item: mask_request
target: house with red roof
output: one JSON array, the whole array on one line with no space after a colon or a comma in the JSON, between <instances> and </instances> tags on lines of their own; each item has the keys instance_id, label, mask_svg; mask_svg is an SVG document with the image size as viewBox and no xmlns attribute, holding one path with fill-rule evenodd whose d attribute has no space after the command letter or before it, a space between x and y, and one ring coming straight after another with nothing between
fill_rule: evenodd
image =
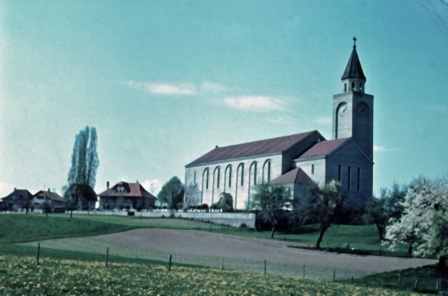
<instances>
[{"instance_id":1,"label":"house with red roof","mask_svg":"<svg viewBox=\"0 0 448 296\"><path fill-rule=\"evenodd\" d=\"M355 205L362 206L372 197L373 185L373 96L365 93L366 79L354 44L352 52L342 77L342 92L333 96L332 125L332 133L333 139L327 140L316 130L292 135L222 147L216 147L185 166L185 185L198 188L200 198L195 199L189 198L187 189L184 200L195 200L197 204L206 204L211 205L217 202L222 192L232 195L234 209L246 209L258 184L264 183L288 185L293 195L299 198L308 184L312 182L323 184L335 180L340 182L343 191Z\"/></svg>"},{"instance_id":2,"label":"house with red roof","mask_svg":"<svg viewBox=\"0 0 448 296\"><path fill-rule=\"evenodd\" d=\"M32 208L36 209L40 209L44 210L46 206L46 203L48 203L50 207L52 212L65 212L65 202L64 200L59 194L48 189L49 190L42 190L33 195L32 202Z\"/></svg>"},{"instance_id":3,"label":"house with red roof","mask_svg":"<svg viewBox=\"0 0 448 296\"><path fill-rule=\"evenodd\" d=\"M149 192L138 182L134 183L130 183L122 181L116 184L110 188L107 185L107 190L99 194L100 199L99 208L104 210L125 209L132 209L139 210L153 208L155 207L155 202L157 198Z\"/></svg>"}]
</instances>

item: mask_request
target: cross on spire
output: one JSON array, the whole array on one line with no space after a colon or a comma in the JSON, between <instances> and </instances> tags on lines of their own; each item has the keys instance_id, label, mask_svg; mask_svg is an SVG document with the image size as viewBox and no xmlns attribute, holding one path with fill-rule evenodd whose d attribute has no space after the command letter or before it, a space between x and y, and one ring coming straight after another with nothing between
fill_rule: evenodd
<instances>
[{"instance_id":1,"label":"cross on spire","mask_svg":"<svg viewBox=\"0 0 448 296\"><path fill-rule=\"evenodd\" d=\"M357 39L356 36L353 37L354 45L353 45L355 49L356 47L356 43Z\"/></svg>"}]
</instances>

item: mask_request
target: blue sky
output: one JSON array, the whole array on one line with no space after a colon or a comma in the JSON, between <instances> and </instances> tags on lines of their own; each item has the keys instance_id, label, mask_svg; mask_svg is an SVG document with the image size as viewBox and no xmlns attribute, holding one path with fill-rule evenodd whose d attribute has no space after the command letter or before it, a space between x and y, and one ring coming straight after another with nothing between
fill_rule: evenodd
<instances>
[{"instance_id":1,"label":"blue sky","mask_svg":"<svg viewBox=\"0 0 448 296\"><path fill-rule=\"evenodd\" d=\"M358 38L357 49L367 79L366 92L375 96L374 157L374 191L393 182L406 183L420 175L431 177L446 175L448 166L447 140L448 116L448 30L435 16L448 20L442 1L427 9L423 1L329 1L198 1L77 1L3 0L0 4L0 195L5 196L15 187L28 189L33 193L42 189L52 188L60 192L67 178L75 135L87 125L97 127L100 165L95 190L101 193L109 180L112 184L122 180L150 184L163 184L175 175L184 180L184 166L215 147L293 134L318 129L327 139L331 139L332 96L342 91L341 77L351 52L354 34Z\"/></svg>"}]
</instances>

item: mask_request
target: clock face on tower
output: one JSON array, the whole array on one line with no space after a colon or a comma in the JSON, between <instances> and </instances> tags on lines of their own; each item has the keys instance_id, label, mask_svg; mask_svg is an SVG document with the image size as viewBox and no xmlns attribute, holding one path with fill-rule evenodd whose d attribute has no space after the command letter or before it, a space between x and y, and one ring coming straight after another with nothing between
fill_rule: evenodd
<instances>
[{"instance_id":1,"label":"clock face on tower","mask_svg":"<svg viewBox=\"0 0 448 296\"><path fill-rule=\"evenodd\" d=\"M338 110L337 113L339 117L343 117L347 116L348 112L348 107L347 103L343 102L338 106Z\"/></svg>"},{"instance_id":2,"label":"clock face on tower","mask_svg":"<svg viewBox=\"0 0 448 296\"><path fill-rule=\"evenodd\" d=\"M362 102L358 104L356 108L356 112L359 117L365 117L367 116L369 112L369 108L367 104L363 102Z\"/></svg>"}]
</instances>

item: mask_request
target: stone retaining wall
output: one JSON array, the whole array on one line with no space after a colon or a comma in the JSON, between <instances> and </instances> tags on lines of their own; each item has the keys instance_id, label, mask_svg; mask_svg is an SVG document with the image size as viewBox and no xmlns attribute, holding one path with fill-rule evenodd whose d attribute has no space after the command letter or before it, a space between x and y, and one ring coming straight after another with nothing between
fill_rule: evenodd
<instances>
[{"instance_id":1,"label":"stone retaining wall","mask_svg":"<svg viewBox=\"0 0 448 296\"><path fill-rule=\"evenodd\" d=\"M127 216L134 212L135 216L156 218L165 217L172 217L190 219L199 221L210 222L215 224L232 226L233 227L240 227L244 224L248 228L255 229L255 225L256 215L253 213L234 213L212 212L199 212L165 211L150 211L132 212L128 213L127 211L90 211L89 214L98 215L108 215ZM74 211L73 214L88 214L88 211Z\"/></svg>"}]
</instances>

